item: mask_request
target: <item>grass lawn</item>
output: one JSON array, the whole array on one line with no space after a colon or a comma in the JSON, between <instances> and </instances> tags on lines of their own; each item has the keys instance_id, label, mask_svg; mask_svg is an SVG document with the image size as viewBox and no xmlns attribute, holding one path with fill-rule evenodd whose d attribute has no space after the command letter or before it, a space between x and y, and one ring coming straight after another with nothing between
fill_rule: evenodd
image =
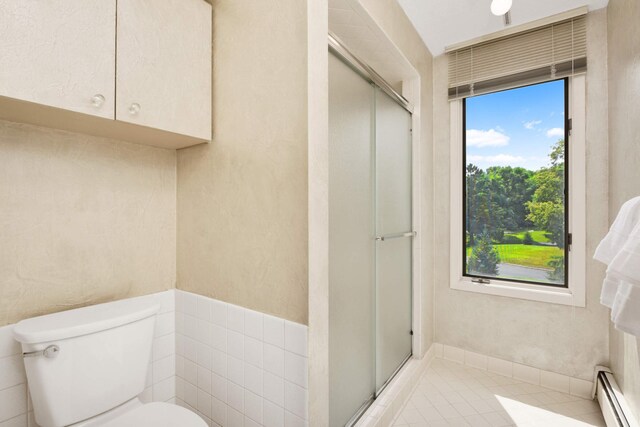
<instances>
[{"instance_id":1,"label":"grass lawn","mask_svg":"<svg viewBox=\"0 0 640 427\"><path fill-rule=\"evenodd\" d=\"M562 256L564 251L554 246L541 246L517 244L498 244L493 246L498 252L500 256L501 262L519 265L527 267L548 268L547 263L553 256ZM471 253L471 248L467 248L467 258Z\"/></svg>"},{"instance_id":2,"label":"grass lawn","mask_svg":"<svg viewBox=\"0 0 640 427\"><path fill-rule=\"evenodd\" d=\"M551 241L546 237L547 231L533 230L535 231L530 231L530 233L534 242L547 243ZM514 233L505 233L505 237L514 237L522 241L527 230Z\"/></svg>"}]
</instances>

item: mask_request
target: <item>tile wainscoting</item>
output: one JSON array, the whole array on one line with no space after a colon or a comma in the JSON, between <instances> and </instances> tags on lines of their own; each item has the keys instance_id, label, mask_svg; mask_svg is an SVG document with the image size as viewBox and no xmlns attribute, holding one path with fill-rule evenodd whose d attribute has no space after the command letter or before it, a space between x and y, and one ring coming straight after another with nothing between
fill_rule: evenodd
<instances>
[{"instance_id":1,"label":"tile wainscoting","mask_svg":"<svg viewBox=\"0 0 640 427\"><path fill-rule=\"evenodd\" d=\"M173 290L136 298L156 299L162 305L157 317L152 352L145 389L139 398L144 402L161 401L179 404L196 412L211 426L307 426L307 327L302 325L191 293ZM13 324L0 328L0 427L37 427L33 416L19 344L12 337Z\"/></svg>"},{"instance_id":2,"label":"tile wainscoting","mask_svg":"<svg viewBox=\"0 0 640 427\"><path fill-rule=\"evenodd\" d=\"M176 295L176 387L177 403L193 410L199 414L212 426L283 426L290 427L307 426L308 377L307 370L307 327L299 324L202 296L177 290Z\"/></svg>"},{"instance_id":3,"label":"tile wainscoting","mask_svg":"<svg viewBox=\"0 0 640 427\"><path fill-rule=\"evenodd\" d=\"M152 352L145 389L140 397L143 402L162 401L179 404L196 412L211 426L274 426L295 427L308 425L308 379L307 330L306 326L178 289L136 298L156 299L162 306L157 316ZM397 416L433 359L440 358L587 399L591 398L592 382L435 343L422 359L411 359L359 421L357 426L389 426ZM12 337L12 325L0 327L0 427L37 427L28 393L20 346Z\"/></svg>"}]
</instances>

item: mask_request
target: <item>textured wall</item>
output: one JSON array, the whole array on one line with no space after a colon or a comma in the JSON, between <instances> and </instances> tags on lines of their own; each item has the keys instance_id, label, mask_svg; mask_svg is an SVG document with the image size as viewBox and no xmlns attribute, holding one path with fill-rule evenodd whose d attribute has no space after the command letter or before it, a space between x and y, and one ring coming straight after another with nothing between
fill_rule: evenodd
<instances>
[{"instance_id":1,"label":"textured wall","mask_svg":"<svg viewBox=\"0 0 640 427\"><path fill-rule=\"evenodd\" d=\"M309 418L311 427L329 425L329 300L328 296L329 282L329 237L328 233L329 217L328 183L329 179L328 142L328 125L329 103L327 31L328 31L328 0L307 0L308 82L307 104L308 108L308 190L309 276L308 281L309 297L309 342Z\"/></svg>"},{"instance_id":2,"label":"textured wall","mask_svg":"<svg viewBox=\"0 0 640 427\"><path fill-rule=\"evenodd\" d=\"M175 286L176 168L176 154L172 151L8 122L0 122L0 276L0 325L12 323L24 318L101 302L171 289Z\"/></svg>"},{"instance_id":3,"label":"textured wall","mask_svg":"<svg viewBox=\"0 0 640 427\"><path fill-rule=\"evenodd\" d=\"M589 14L587 32L589 67L587 77L587 161L586 165L587 181L587 276L586 309L454 290L449 288L449 236L451 219L449 213L449 105L447 99L447 59L442 55L434 60L434 107L435 181L435 240L439 247L435 255L436 277L436 341L470 350L591 381L595 364L608 362L607 311L598 303L604 268L590 258L607 229L607 108L605 100L607 96L606 55L606 12L600 11Z\"/></svg>"},{"instance_id":4,"label":"textured wall","mask_svg":"<svg viewBox=\"0 0 640 427\"><path fill-rule=\"evenodd\" d=\"M282 0L276 2L241 0L214 0L213 75L213 140L211 144L180 150L178 154L178 288L302 323L307 323L307 281L307 54L306 1Z\"/></svg>"},{"instance_id":5,"label":"textured wall","mask_svg":"<svg viewBox=\"0 0 640 427\"><path fill-rule=\"evenodd\" d=\"M637 27L640 20L640 5L637 0L610 0L608 8L608 54L609 88L609 153L610 175L609 192L610 222L613 221L621 205L627 200L640 194L640 124L637 119L640 115L640 32ZM620 332L611 327L611 363L617 378L638 419L640 419L640 339Z\"/></svg>"},{"instance_id":6,"label":"textured wall","mask_svg":"<svg viewBox=\"0 0 640 427\"><path fill-rule=\"evenodd\" d=\"M385 0L361 0L362 4L372 17L393 43L395 43L419 74L420 78L420 98L419 102L420 118L420 142L418 152L413 155L418 157L420 174L418 178L420 182L419 208L420 214L415 220L420 221L420 236L418 236L421 256L420 271L421 286L422 332L423 352L425 352L433 342L434 332L434 322L433 233L433 82L432 74L433 70L432 55L397 2Z\"/></svg>"}]
</instances>

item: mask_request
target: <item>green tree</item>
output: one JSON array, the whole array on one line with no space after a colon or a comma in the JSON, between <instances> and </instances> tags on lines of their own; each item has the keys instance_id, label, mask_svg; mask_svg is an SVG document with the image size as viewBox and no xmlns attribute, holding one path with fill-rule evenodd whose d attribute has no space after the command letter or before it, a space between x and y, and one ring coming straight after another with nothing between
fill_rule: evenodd
<instances>
[{"instance_id":1,"label":"green tree","mask_svg":"<svg viewBox=\"0 0 640 427\"><path fill-rule=\"evenodd\" d=\"M505 231L510 230L514 231L534 225L526 218L529 212L526 205L532 198L534 190L533 172L519 167L504 167L498 166L490 167L485 171L472 164L468 164L466 171L466 229L468 233L469 246L474 246L476 237L485 230L495 242L503 242Z\"/></svg>"},{"instance_id":2,"label":"green tree","mask_svg":"<svg viewBox=\"0 0 640 427\"><path fill-rule=\"evenodd\" d=\"M503 209L507 210L506 222L502 225L509 230L516 230L531 227L532 223L527 220L528 211L526 206L526 202L530 201L534 192L534 184L532 180L533 172L521 167L492 167L487 170L488 174L500 179L504 193L501 199Z\"/></svg>"},{"instance_id":3,"label":"green tree","mask_svg":"<svg viewBox=\"0 0 640 427\"><path fill-rule=\"evenodd\" d=\"M534 241L530 232L528 231L524 233L523 240L523 244L526 245L533 245L534 243Z\"/></svg>"},{"instance_id":4,"label":"green tree","mask_svg":"<svg viewBox=\"0 0 640 427\"><path fill-rule=\"evenodd\" d=\"M506 207L505 191L502 179L499 175L487 173L473 164L468 164L466 171L466 229L469 234L469 246L475 246L476 237L485 231L496 241L502 240L509 211Z\"/></svg>"},{"instance_id":5,"label":"green tree","mask_svg":"<svg viewBox=\"0 0 640 427\"><path fill-rule=\"evenodd\" d=\"M491 238L488 233L484 232L478 236L476 246L474 246L468 260L468 270L476 273L492 275L499 275L499 268L500 258L498 253L493 246Z\"/></svg>"},{"instance_id":6,"label":"green tree","mask_svg":"<svg viewBox=\"0 0 640 427\"><path fill-rule=\"evenodd\" d=\"M473 164L468 164L466 168L466 217L465 215L466 230L468 234L467 244L472 247L475 245L475 236L481 232L480 223L478 218L479 206L477 195L485 172Z\"/></svg>"},{"instance_id":7,"label":"green tree","mask_svg":"<svg viewBox=\"0 0 640 427\"><path fill-rule=\"evenodd\" d=\"M511 207L508 203L508 198L503 177L498 173L488 170L486 174L486 181L484 182L483 195L484 207L486 214L484 225L491 238L496 242L501 242L504 238L504 233L508 226L513 215Z\"/></svg>"},{"instance_id":8,"label":"green tree","mask_svg":"<svg viewBox=\"0 0 640 427\"><path fill-rule=\"evenodd\" d=\"M550 166L539 170L532 178L535 188L531 201L526 203L529 213L526 218L533 223L537 228L548 231L550 235L550 239L560 248L564 247L565 234L564 221L565 192L564 171L564 140L559 140L552 148L550 155Z\"/></svg>"},{"instance_id":9,"label":"green tree","mask_svg":"<svg viewBox=\"0 0 640 427\"><path fill-rule=\"evenodd\" d=\"M551 281L556 281L560 282L564 280L565 276L565 263L564 256L560 255L561 256L552 256L550 261L548 261L547 265L552 268L552 271L547 274L548 279Z\"/></svg>"},{"instance_id":10,"label":"green tree","mask_svg":"<svg viewBox=\"0 0 640 427\"><path fill-rule=\"evenodd\" d=\"M551 161L551 165L554 166L560 165L564 165L565 152L565 148L564 139L560 139L552 146L552 150L549 156Z\"/></svg>"}]
</instances>

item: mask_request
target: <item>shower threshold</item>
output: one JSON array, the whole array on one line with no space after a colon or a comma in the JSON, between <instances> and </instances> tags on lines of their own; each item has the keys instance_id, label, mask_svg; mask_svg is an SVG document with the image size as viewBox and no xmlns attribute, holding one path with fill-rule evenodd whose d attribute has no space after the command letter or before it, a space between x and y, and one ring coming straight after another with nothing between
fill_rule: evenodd
<instances>
[{"instance_id":1,"label":"shower threshold","mask_svg":"<svg viewBox=\"0 0 640 427\"><path fill-rule=\"evenodd\" d=\"M412 359L413 354L411 352L403 361L387 380L383 384L377 392L373 395L361 406L353 417L347 423L344 427L351 427L356 426L363 416L367 411L376 401L382 395L384 391L387 387L398 375L406 365L408 361Z\"/></svg>"}]
</instances>

